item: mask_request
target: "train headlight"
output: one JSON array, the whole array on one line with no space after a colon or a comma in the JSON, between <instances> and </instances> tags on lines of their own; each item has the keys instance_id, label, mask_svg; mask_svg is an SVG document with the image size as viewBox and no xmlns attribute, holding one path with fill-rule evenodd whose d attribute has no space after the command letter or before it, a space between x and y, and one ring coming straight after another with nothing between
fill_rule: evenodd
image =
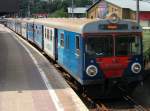
<instances>
[{"instance_id":1,"label":"train headlight","mask_svg":"<svg viewBox=\"0 0 150 111\"><path fill-rule=\"evenodd\" d=\"M135 63L133 64L132 64L131 68L132 72L136 74L140 73L141 69L141 65L139 63Z\"/></svg>"},{"instance_id":2,"label":"train headlight","mask_svg":"<svg viewBox=\"0 0 150 111\"><path fill-rule=\"evenodd\" d=\"M92 77L96 76L96 75L98 71L97 67L93 65L91 65L87 67L86 71L87 75Z\"/></svg>"}]
</instances>

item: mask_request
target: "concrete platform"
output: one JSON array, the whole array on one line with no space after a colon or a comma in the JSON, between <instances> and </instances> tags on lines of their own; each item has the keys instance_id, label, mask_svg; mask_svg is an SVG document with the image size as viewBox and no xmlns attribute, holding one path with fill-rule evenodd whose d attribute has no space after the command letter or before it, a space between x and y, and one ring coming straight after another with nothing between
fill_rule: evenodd
<instances>
[{"instance_id":1,"label":"concrete platform","mask_svg":"<svg viewBox=\"0 0 150 111\"><path fill-rule=\"evenodd\" d=\"M33 47L26 41L22 39L12 31L8 29L2 25L0 25L0 111L86 111L88 110L77 95L75 93L65 81L61 75L55 68L54 66L50 64L46 58Z\"/></svg>"}]
</instances>

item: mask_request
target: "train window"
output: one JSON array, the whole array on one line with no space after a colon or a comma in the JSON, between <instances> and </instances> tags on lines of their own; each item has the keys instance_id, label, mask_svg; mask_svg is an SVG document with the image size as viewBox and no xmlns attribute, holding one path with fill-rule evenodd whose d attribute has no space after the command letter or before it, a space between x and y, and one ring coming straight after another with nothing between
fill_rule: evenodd
<instances>
[{"instance_id":1,"label":"train window","mask_svg":"<svg viewBox=\"0 0 150 111\"><path fill-rule=\"evenodd\" d=\"M47 34L46 31L46 27L45 29L45 39Z\"/></svg>"},{"instance_id":2,"label":"train window","mask_svg":"<svg viewBox=\"0 0 150 111\"><path fill-rule=\"evenodd\" d=\"M47 38L49 41L49 30L47 28Z\"/></svg>"},{"instance_id":3,"label":"train window","mask_svg":"<svg viewBox=\"0 0 150 111\"><path fill-rule=\"evenodd\" d=\"M92 36L94 37L89 37L86 41L86 52L89 56L94 57L102 57L113 56L113 38L112 36L108 36L104 35L100 37L96 37Z\"/></svg>"},{"instance_id":4,"label":"train window","mask_svg":"<svg viewBox=\"0 0 150 111\"><path fill-rule=\"evenodd\" d=\"M76 43L75 41L76 47L76 52L79 56L80 52L80 40L79 35L76 35L76 41L75 39Z\"/></svg>"},{"instance_id":5,"label":"train window","mask_svg":"<svg viewBox=\"0 0 150 111\"><path fill-rule=\"evenodd\" d=\"M52 30L50 30L50 39L52 42Z\"/></svg>"},{"instance_id":6,"label":"train window","mask_svg":"<svg viewBox=\"0 0 150 111\"><path fill-rule=\"evenodd\" d=\"M61 47L64 47L64 33L61 33L60 42Z\"/></svg>"},{"instance_id":7,"label":"train window","mask_svg":"<svg viewBox=\"0 0 150 111\"><path fill-rule=\"evenodd\" d=\"M142 54L141 53L141 42L140 37L126 36L119 36L117 37L116 38L116 55L119 56L136 55Z\"/></svg>"},{"instance_id":8,"label":"train window","mask_svg":"<svg viewBox=\"0 0 150 111\"><path fill-rule=\"evenodd\" d=\"M69 33L67 33L66 40L66 48L69 49Z\"/></svg>"}]
</instances>

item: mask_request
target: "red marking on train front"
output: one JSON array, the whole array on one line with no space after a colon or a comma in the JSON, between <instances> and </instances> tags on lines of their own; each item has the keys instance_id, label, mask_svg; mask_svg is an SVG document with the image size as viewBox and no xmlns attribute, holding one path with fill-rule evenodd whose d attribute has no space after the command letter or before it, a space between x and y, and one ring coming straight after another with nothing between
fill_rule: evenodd
<instances>
[{"instance_id":1,"label":"red marking on train front","mask_svg":"<svg viewBox=\"0 0 150 111\"><path fill-rule=\"evenodd\" d=\"M100 69L103 71L105 79L106 78L111 78L118 77L122 77L123 75L124 70L128 67L129 61L129 57L123 56L121 57L109 57L101 58L97 58L96 61L99 65Z\"/></svg>"}]
</instances>

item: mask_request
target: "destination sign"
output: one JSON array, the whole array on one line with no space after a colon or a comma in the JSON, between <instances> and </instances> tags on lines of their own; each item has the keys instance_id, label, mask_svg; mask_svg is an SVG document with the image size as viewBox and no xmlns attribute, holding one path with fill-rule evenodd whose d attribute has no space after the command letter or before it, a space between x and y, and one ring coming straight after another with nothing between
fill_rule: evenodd
<instances>
[{"instance_id":1,"label":"destination sign","mask_svg":"<svg viewBox=\"0 0 150 111\"><path fill-rule=\"evenodd\" d=\"M99 27L100 30L127 30L128 29L128 25L126 24L100 24Z\"/></svg>"}]
</instances>

